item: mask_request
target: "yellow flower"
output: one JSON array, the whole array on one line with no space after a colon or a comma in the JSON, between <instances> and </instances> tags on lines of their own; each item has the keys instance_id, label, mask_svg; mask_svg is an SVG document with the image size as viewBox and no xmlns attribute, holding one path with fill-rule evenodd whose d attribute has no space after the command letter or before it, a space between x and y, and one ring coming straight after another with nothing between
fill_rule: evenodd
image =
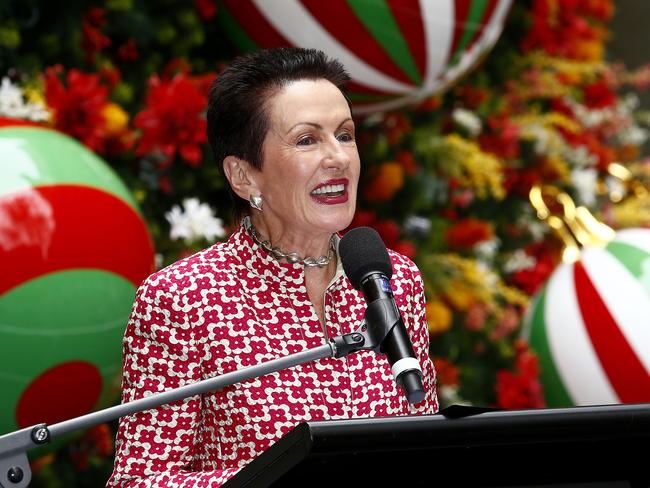
<instances>
[{"instance_id":1,"label":"yellow flower","mask_svg":"<svg viewBox=\"0 0 650 488\"><path fill-rule=\"evenodd\" d=\"M570 172L569 167L565 160L557 155L550 155L542 160L542 173L549 177L569 183L570 179Z\"/></svg>"},{"instance_id":2,"label":"yellow flower","mask_svg":"<svg viewBox=\"0 0 650 488\"><path fill-rule=\"evenodd\" d=\"M518 88L532 97L540 96L547 98L558 96L561 92L568 93L571 86L591 82L609 68L602 60L602 45L597 47L598 41L587 41L595 44L580 48L590 50L589 57L578 60L550 56L541 51L532 52L524 58L522 65L526 67L533 66L542 70L541 81L537 87L532 89L523 82ZM544 89L548 93L539 92ZM599 50L601 58L597 56Z\"/></svg>"},{"instance_id":3,"label":"yellow flower","mask_svg":"<svg viewBox=\"0 0 650 488\"><path fill-rule=\"evenodd\" d=\"M431 335L438 335L443 333L451 328L452 318L452 312L444 303L438 300L430 301L426 306L426 315L428 324L428 328Z\"/></svg>"},{"instance_id":4,"label":"yellow flower","mask_svg":"<svg viewBox=\"0 0 650 488\"><path fill-rule=\"evenodd\" d=\"M482 151L478 145L472 141L467 140L457 134L446 135L444 139L449 158L455 163L449 170L451 176L455 177L461 185L468 187L474 190L478 198L485 198L490 195L497 199L505 198L505 191L503 187L502 163L498 158L489 153Z\"/></svg>"},{"instance_id":5,"label":"yellow flower","mask_svg":"<svg viewBox=\"0 0 650 488\"><path fill-rule=\"evenodd\" d=\"M533 112L519 117L513 118L513 121L519 125L528 126L540 125L549 128L558 127L574 133L576 133L583 130L578 123L563 114L559 112L552 111L542 114Z\"/></svg>"},{"instance_id":6,"label":"yellow flower","mask_svg":"<svg viewBox=\"0 0 650 488\"><path fill-rule=\"evenodd\" d=\"M598 61L603 59L604 53L604 46L602 40L587 40L581 39L576 41L576 45L574 47L575 51L581 59L592 61Z\"/></svg>"},{"instance_id":7,"label":"yellow flower","mask_svg":"<svg viewBox=\"0 0 650 488\"><path fill-rule=\"evenodd\" d=\"M34 88L26 87L23 92L25 97L29 103L41 105L45 107L46 103L41 92Z\"/></svg>"},{"instance_id":8,"label":"yellow flower","mask_svg":"<svg viewBox=\"0 0 650 488\"><path fill-rule=\"evenodd\" d=\"M454 308L460 311L466 311L475 300L475 295L473 292L472 288L459 281L450 281L447 291L445 289L445 295Z\"/></svg>"},{"instance_id":9,"label":"yellow flower","mask_svg":"<svg viewBox=\"0 0 650 488\"><path fill-rule=\"evenodd\" d=\"M110 134L120 134L127 128L129 120L129 115L118 105L114 103L108 103L101 112L106 122L106 131Z\"/></svg>"},{"instance_id":10,"label":"yellow flower","mask_svg":"<svg viewBox=\"0 0 650 488\"><path fill-rule=\"evenodd\" d=\"M511 287L506 285L500 281L497 286L496 292L508 303L512 305L517 305L522 307L526 307L529 302L529 296L524 293L515 287Z\"/></svg>"}]
</instances>

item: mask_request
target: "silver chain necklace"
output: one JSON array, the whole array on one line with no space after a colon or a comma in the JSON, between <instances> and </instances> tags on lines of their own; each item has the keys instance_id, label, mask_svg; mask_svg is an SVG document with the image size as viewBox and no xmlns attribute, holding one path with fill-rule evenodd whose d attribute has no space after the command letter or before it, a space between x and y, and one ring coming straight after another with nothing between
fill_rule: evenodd
<instances>
[{"instance_id":1,"label":"silver chain necklace","mask_svg":"<svg viewBox=\"0 0 650 488\"><path fill-rule=\"evenodd\" d=\"M261 238L250 220L250 216L246 216L243 221L243 225L250 236L254 241L258 245L277 260L285 259L288 263L301 263L306 267L324 267L328 265L335 255L335 243L334 234L330 239L330 246L327 254L316 258L310 256L303 258L296 252L285 253L278 247L273 247L268 239Z\"/></svg>"}]
</instances>

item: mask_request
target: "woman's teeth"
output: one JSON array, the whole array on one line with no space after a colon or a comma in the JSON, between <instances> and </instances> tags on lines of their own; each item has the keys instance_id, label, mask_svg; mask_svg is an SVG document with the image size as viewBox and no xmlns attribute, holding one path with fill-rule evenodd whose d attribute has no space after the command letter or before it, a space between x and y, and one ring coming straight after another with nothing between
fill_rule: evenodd
<instances>
[{"instance_id":1,"label":"woman's teeth","mask_svg":"<svg viewBox=\"0 0 650 488\"><path fill-rule=\"evenodd\" d=\"M325 185L320 187L316 189L311 192L312 195L318 195L333 194L342 193L345 189L344 184L339 184L337 185Z\"/></svg>"}]
</instances>

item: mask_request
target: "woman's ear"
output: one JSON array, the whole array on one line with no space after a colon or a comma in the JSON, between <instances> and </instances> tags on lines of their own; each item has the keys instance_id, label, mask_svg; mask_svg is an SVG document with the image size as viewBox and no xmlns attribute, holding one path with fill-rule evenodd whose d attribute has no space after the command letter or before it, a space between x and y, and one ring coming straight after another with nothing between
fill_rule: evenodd
<instances>
[{"instance_id":1,"label":"woman's ear","mask_svg":"<svg viewBox=\"0 0 650 488\"><path fill-rule=\"evenodd\" d=\"M251 195L259 195L260 193L255 182L255 176L254 174L257 170L250 165L247 161L231 155L226 157L223 161L223 165L224 173L234 193L245 200L249 200Z\"/></svg>"}]
</instances>

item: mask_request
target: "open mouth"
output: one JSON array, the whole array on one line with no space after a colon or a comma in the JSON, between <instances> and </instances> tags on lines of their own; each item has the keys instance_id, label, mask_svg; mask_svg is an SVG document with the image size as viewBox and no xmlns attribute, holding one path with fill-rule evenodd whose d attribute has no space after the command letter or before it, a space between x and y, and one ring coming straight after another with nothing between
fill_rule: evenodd
<instances>
[{"instance_id":1,"label":"open mouth","mask_svg":"<svg viewBox=\"0 0 650 488\"><path fill-rule=\"evenodd\" d=\"M342 182L341 184L331 184L320 186L312 191L310 194L313 196L320 198L333 198L341 196L345 193L345 186Z\"/></svg>"}]
</instances>

